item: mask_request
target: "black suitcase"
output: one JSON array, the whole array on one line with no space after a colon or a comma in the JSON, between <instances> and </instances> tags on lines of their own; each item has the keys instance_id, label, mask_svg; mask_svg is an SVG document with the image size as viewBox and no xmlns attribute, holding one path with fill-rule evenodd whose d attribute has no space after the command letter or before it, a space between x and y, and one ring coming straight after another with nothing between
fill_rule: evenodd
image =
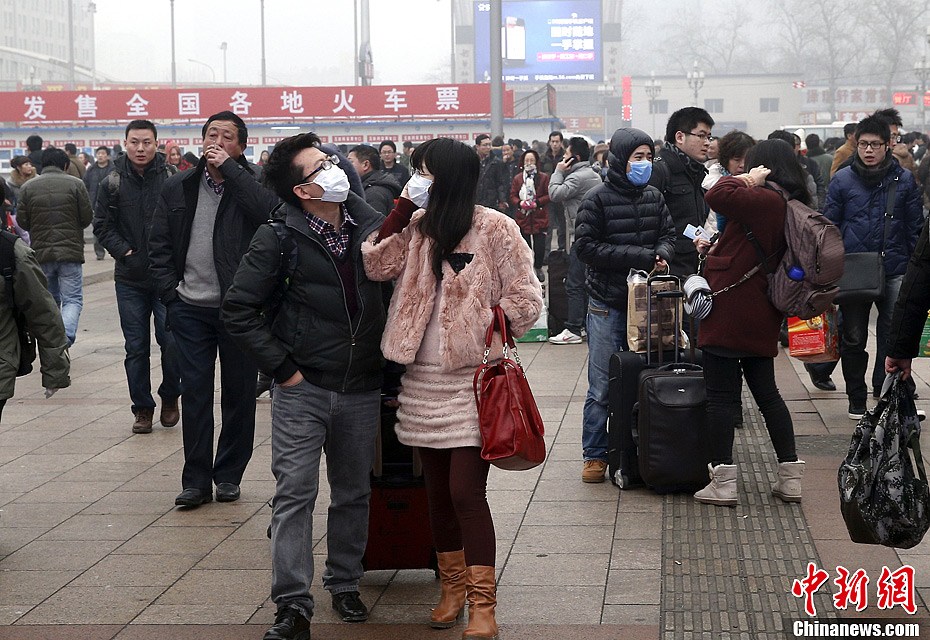
<instances>
[{"instance_id":1,"label":"black suitcase","mask_svg":"<svg viewBox=\"0 0 930 640\"><path fill-rule=\"evenodd\" d=\"M567 276L569 261L568 254L560 249L550 252L547 263L548 271L548 313L547 320L549 337L557 335L565 329L565 322L568 317L568 300L565 288L565 280Z\"/></svg>"},{"instance_id":2,"label":"black suitcase","mask_svg":"<svg viewBox=\"0 0 930 640\"><path fill-rule=\"evenodd\" d=\"M702 367L693 363L679 362L678 335L676 331L673 363L645 368L639 375L638 399L633 411L636 430L639 474L645 484L659 493L698 490L708 482L707 465L710 460L707 444L706 392ZM658 297L681 296L681 291L673 292L658 292ZM649 279L648 285L668 276L658 276ZM651 351L651 335L647 335L647 353ZM652 297L648 296L647 309L651 306ZM676 317L680 312L676 304Z\"/></svg>"},{"instance_id":3,"label":"black suitcase","mask_svg":"<svg viewBox=\"0 0 930 640\"><path fill-rule=\"evenodd\" d=\"M371 476L371 494L369 516L369 535L362 563L365 570L429 568L436 572L438 568L430 527L427 494L418 457L413 449L398 442L394 428L397 410L382 404L380 432L376 444L375 464Z\"/></svg>"},{"instance_id":4,"label":"black suitcase","mask_svg":"<svg viewBox=\"0 0 930 640\"><path fill-rule=\"evenodd\" d=\"M634 438L633 408L637 400L640 374L646 365L644 354L639 354L629 351L621 351L613 354L609 360L608 413L607 429L608 433L608 478L622 490L644 485L640 476L636 442Z\"/></svg>"}]
</instances>

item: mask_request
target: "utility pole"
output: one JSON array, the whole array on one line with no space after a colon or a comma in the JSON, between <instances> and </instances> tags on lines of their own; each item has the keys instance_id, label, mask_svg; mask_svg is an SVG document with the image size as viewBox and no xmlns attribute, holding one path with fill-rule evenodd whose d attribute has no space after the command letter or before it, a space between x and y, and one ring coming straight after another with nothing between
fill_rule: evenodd
<instances>
[{"instance_id":1,"label":"utility pole","mask_svg":"<svg viewBox=\"0 0 930 640\"><path fill-rule=\"evenodd\" d=\"M261 18L261 82L262 86L266 85L266 68L265 45L265 13L264 9L265 5L265 0L260 0Z\"/></svg>"},{"instance_id":2,"label":"utility pole","mask_svg":"<svg viewBox=\"0 0 930 640\"><path fill-rule=\"evenodd\" d=\"M171 77L172 87L177 87L176 69L175 36L175 19L174 8L175 0L170 0L170 13L171 21L170 19L171 41Z\"/></svg>"},{"instance_id":3,"label":"utility pole","mask_svg":"<svg viewBox=\"0 0 930 640\"><path fill-rule=\"evenodd\" d=\"M70 89L74 90L76 81L75 72L74 30L73 8L74 0L68 0L68 38L69 48L68 71L69 75Z\"/></svg>"},{"instance_id":4,"label":"utility pole","mask_svg":"<svg viewBox=\"0 0 930 640\"><path fill-rule=\"evenodd\" d=\"M503 134L502 54L501 43L502 13L502 0L491 0L490 5L490 96L491 102L490 109L491 113L490 124L491 130L490 134L492 138Z\"/></svg>"}]
</instances>

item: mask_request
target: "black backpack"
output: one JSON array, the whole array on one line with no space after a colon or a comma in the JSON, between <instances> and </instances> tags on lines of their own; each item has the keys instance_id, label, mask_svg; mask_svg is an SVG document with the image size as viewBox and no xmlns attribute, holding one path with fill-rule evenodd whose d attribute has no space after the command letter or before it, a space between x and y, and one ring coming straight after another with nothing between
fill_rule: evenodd
<instances>
[{"instance_id":1,"label":"black backpack","mask_svg":"<svg viewBox=\"0 0 930 640\"><path fill-rule=\"evenodd\" d=\"M277 219L273 217L275 213L282 205L278 205L271 213L272 218L267 221L277 236L278 248L281 258L277 284L266 304L263 314L266 322L270 327L277 315L291 283L291 278L296 271L298 260L298 248L284 219Z\"/></svg>"},{"instance_id":2,"label":"black backpack","mask_svg":"<svg viewBox=\"0 0 930 640\"><path fill-rule=\"evenodd\" d=\"M16 377L25 376L33 370L32 365L36 358L36 342L34 337L28 329L24 316L15 304L14 287L14 277L16 269L14 245L19 236L3 228L0 232L0 272L5 282L8 304L13 313L16 324L20 346L20 357Z\"/></svg>"}]
</instances>

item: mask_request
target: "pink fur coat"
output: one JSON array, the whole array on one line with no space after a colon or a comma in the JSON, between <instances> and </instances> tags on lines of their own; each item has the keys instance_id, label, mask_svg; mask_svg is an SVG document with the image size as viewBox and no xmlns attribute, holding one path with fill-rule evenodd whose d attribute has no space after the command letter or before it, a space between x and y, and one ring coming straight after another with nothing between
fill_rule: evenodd
<instances>
[{"instance_id":1,"label":"pink fur coat","mask_svg":"<svg viewBox=\"0 0 930 640\"><path fill-rule=\"evenodd\" d=\"M457 247L455 253L472 254L474 258L457 274L448 261L443 261L442 296L439 314L440 324L439 353L444 371L453 371L465 366L477 366L482 362L486 331L492 317L491 307L499 304L510 321L513 334L521 337L540 316L543 304L541 286L534 272L531 251L513 220L492 209L476 205L472 227ZM431 268L430 251L431 241L419 232L418 221L426 211L421 209L413 214L411 222L404 230L375 244L376 232L362 245L362 254L366 275L376 281L397 280L382 341L382 350L385 358L403 364L414 362L431 315L436 294L437 280ZM500 353L499 338L491 355Z\"/></svg>"}]
</instances>

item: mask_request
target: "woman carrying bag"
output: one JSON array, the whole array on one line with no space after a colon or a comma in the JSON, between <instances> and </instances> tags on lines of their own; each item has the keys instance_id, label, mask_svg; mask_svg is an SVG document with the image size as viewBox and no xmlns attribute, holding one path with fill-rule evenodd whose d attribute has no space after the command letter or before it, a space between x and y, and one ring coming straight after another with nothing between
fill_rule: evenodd
<instances>
[{"instance_id":1,"label":"woman carrying bag","mask_svg":"<svg viewBox=\"0 0 930 640\"><path fill-rule=\"evenodd\" d=\"M510 201L523 237L533 249L534 257L533 265L538 279L542 282L545 277L542 269L547 245L547 232L549 224L548 205L550 200L548 192L549 175L538 170L540 164L538 154L532 150L526 150L521 157L519 167L521 171L514 176L510 190Z\"/></svg>"},{"instance_id":2,"label":"woman carrying bag","mask_svg":"<svg viewBox=\"0 0 930 640\"><path fill-rule=\"evenodd\" d=\"M774 360L778 352L778 336L783 316L769 301L766 269L760 269L743 283L732 286L761 262L759 253L747 235L750 230L764 251L770 270L778 265L785 250L784 230L787 202L781 191L809 206L810 200L804 173L790 145L778 139L764 141L751 148L746 156L745 166L753 168L747 173L721 179L705 196L708 205L729 221L713 247L706 241L698 242L698 250L706 255L704 275L712 291L717 292L710 315L701 322L698 343L703 352L711 456L709 485L693 495L698 502L726 506L737 506L737 469L732 456L734 430L741 408L741 371L762 414L778 459L777 481L771 491L785 502L800 502L804 463L797 458L791 416L775 383Z\"/></svg>"},{"instance_id":3,"label":"woman carrying bag","mask_svg":"<svg viewBox=\"0 0 930 640\"><path fill-rule=\"evenodd\" d=\"M397 435L401 443L419 448L430 506L430 519L442 584L442 598L432 613L430 625L439 629L453 626L468 601L469 621L462 638L496 638L495 532L485 492L490 464L481 458L481 439L472 379L484 356L486 331L493 319L492 307L501 307L515 337L524 334L540 316L543 302L540 284L534 272L531 253L515 222L499 211L475 205L479 160L473 149L458 141L440 137L417 146L410 159L414 173L379 233L362 246L367 277L381 281L397 279L382 343L385 358L406 365L399 400ZM491 356L502 353L496 341Z\"/></svg>"}]
</instances>

